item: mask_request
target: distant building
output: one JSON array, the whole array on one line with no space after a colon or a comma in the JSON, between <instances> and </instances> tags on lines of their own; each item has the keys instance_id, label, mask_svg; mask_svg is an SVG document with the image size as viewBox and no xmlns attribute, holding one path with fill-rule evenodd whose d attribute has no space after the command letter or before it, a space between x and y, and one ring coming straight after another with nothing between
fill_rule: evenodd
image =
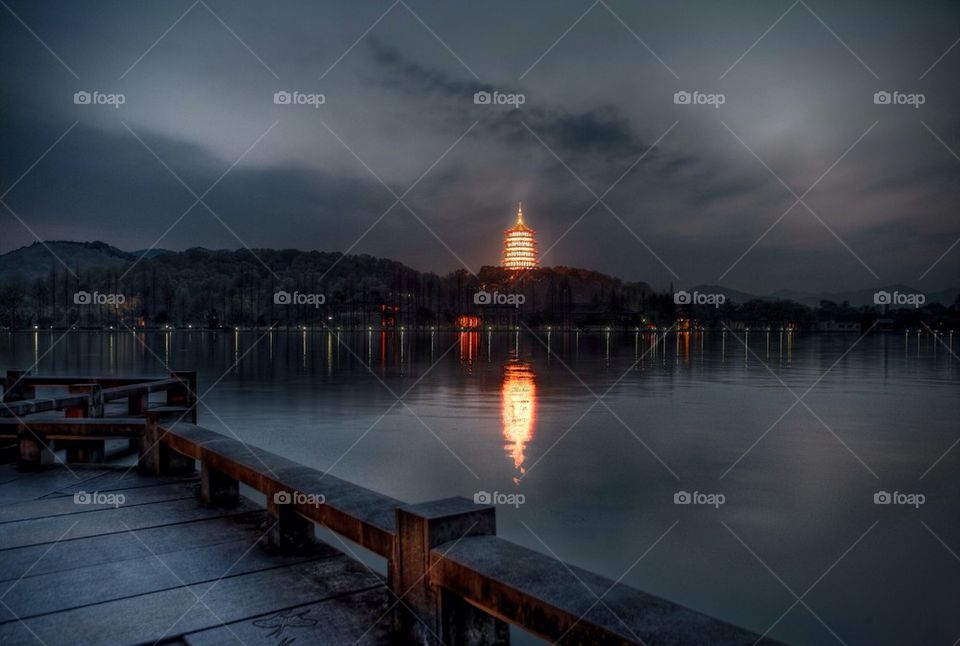
<instances>
[{"instance_id":1,"label":"distant building","mask_svg":"<svg viewBox=\"0 0 960 646\"><path fill-rule=\"evenodd\" d=\"M840 322L833 320L819 322L817 329L822 332L836 332L857 333L861 333L861 323L857 322Z\"/></svg>"},{"instance_id":2,"label":"distant building","mask_svg":"<svg viewBox=\"0 0 960 646\"><path fill-rule=\"evenodd\" d=\"M687 332L695 330L700 326L697 320L684 317L678 317L674 324L674 329L678 331Z\"/></svg>"},{"instance_id":3,"label":"distant building","mask_svg":"<svg viewBox=\"0 0 960 646\"><path fill-rule=\"evenodd\" d=\"M482 324L482 320L479 316L473 315L459 314L456 319L456 326L463 330L474 330L479 329Z\"/></svg>"},{"instance_id":4,"label":"distant building","mask_svg":"<svg viewBox=\"0 0 960 646\"><path fill-rule=\"evenodd\" d=\"M879 318L876 322L876 331L881 332L889 332L894 331L894 319L890 318Z\"/></svg>"},{"instance_id":5,"label":"distant building","mask_svg":"<svg viewBox=\"0 0 960 646\"><path fill-rule=\"evenodd\" d=\"M520 270L536 268L540 262L537 257L536 232L524 223L523 219L522 202L518 206L517 220L514 226L505 231L505 238L503 254L502 267L511 270Z\"/></svg>"},{"instance_id":6,"label":"distant building","mask_svg":"<svg viewBox=\"0 0 960 646\"><path fill-rule=\"evenodd\" d=\"M396 327L396 320L399 315L401 310L399 305L385 304L380 304L381 323L381 327L385 328L390 327Z\"/></svg>"}]
</instances>

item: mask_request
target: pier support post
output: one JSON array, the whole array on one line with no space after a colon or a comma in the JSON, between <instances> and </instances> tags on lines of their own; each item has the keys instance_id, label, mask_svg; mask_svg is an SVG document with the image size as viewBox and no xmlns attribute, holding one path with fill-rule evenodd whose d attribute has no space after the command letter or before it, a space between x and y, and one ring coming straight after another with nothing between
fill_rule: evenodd
<instances>
[{"instance_id":1,"label":"pier support post","mask_svg":"<svg viewBox=\"0 0 960 646\"><path fill-rule=\"evenodd\" d=\"M449 498L430 502L401 507L396 510L396 537L389 582L391 590L405 602L397 605L393 628L411 643L435 645L440 643L451 644L509 644L508 628L505 623L475 608L454 595L445 594L431 573L430 553L435 547L470 536L496 534L495 507L487 505L479 505L465 498ZM408 607L418 615L413 618Z\"/></svg>"},{"instance_id":2,"label":"pier support post","mask_svg":"<svg viewBox=\"0 0 960 646\"><path fill-rule=\"evenodd\" d=\"M69 386L69 394L87 394L84 404L65 408L65 416L78 418L103 417L103 400L100 384L74 384ZM105 440L59 440L56 447L66 449L66 461L73 463L102 463L105 455Z\"/></svg>"},{"instance_id":3,"label":"pier support post","mask_svg":"<svg viewBox=\"0 0 960 646\"><path fill-rule=\"evenodd\" d=\"M93 463L98 464L104 462L105 450L105 440L59 440L57 443L57 448L63 448L66 452L66 462L71 463Z\"/></svg>"},{"instance_id":4,"label":"pier support post","mask_svg":"<svg viewBox=\"0 0 960 646\"><path fill-rule=\"evenodd\" d=\"M22 380L31 373L27 370L7 370L4 386L3 401L5 402L20 401L28 399L34 399L36 396L34 387L24 384Z\"/></svg>"},{"instance_id":5,"label":"pier support post","mask_svg":"<svg viewBox=\"0 0 960 646\"><path fill-rule=\"evenodd\" d=\"M152 410L147 412L144 434L140 441L138 464L141 471L155 475L164 475L174 473L187 473L195 471L195 459L179 454L161 441L161 422L175 421L181 417L182 413L175 411L160 411Z\"/></svg>"},{"instance_id":6,"label":"pier support post","mask_svg":"<svg viewBox=\"0 0 960 646\"><path fill-rule=\"evenodd\" d=\"M269 543L275 548L287 553L295 553L311 549L315 541L315 530L313 522L296 513L291 492L277 492L267 495L267 510L273 518L275 523L268 536Z\"/></svg>"},{"instance_id":7,"label":"pier support post","mask_svg":"<svg viewBox=\"0 0 960 646\"><path fill-rule=\"evenodd\" d=\"M19 454L17 465L17 471L29 471L38 470L45 466L52 464L56 461L56 457L52 449L43 437L36 434L25 424L21 423L18 427L18 434Z\"/></svg>"},{"instance_id":8,"label":"pier support post","mask_svg":"<svg viewBox=\"0 0 960 646\"><path fill-rule=\"evenodd\" d=\"M147 409L148 401L148 395L139 394L137 395L132 395L127 398L128 406L128 415L132 417L136 417L144 414Z\"/></svg>"},{"instance_id":9,"label":"pier support post","mask_svg":"<svg viewBox=\"0 0 960 646\"><path fill-rule=\"evenodd\" d=\"M181 380L182 384L168 390L167 393L167 406L186 407L191 411L183 418L188 420L195 425L197 421L197 371L172 371L171 377Z\"/></svg>"},{"instance_id":10,"label":"pier support post","mask_svg":"<svg viewBox=\"0 0 960 646\"><path fill-rule=\"evenodd\" d=\"M216 469L211 467L205 462L201 462L201 499L205 505L216 507L235 507L239 501L239 482Z\"/></svg>"},{"instance_id":11,"label":"pier support post","mask_svg":"<svg viewBox=\"0 0 960 646\"><path fill-rule=\"evenodd\" d=\"M137 417L145 415L148 407L149 395L132 395L127 398L127 412L130 417ZM133 438L128 441L129 451L135 452L139 450L140 442L138 438Z\"/></svg>"}]
</instances>

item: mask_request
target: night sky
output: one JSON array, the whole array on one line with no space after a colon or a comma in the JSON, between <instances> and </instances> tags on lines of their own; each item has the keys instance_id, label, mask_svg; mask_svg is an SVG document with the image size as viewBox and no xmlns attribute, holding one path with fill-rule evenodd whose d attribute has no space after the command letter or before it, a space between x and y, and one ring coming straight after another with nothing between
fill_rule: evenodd
<instances>
[{"instance_id":1,"label":"night sky","mask_svg":"<svg viewBox=\"0 0 960 646\"><path fill-rule=\"evenodd\" d=\"M102 240L123 249L285 247L374 254L440 273L498 263L503 229L511 225L518 200L538 235L544 264L586 267L664 288L713 283L762 294L781 289L837 290L903 283L928 291L956 286L960 262L959 2L628 2L623 0L523 2L231 2L220 0L153 2L60 2L5 0L0 5L0 195L0 253L43 240ZM323 106L274 104L277 91L324 94ZM524 105L476 105L477 91L523 94ZM124 105L76 105L74 93L123 94ZM723 105L677 105L678 91L723 95ZM875 104L877 91L920 96L922 106Z\"/></svg>"}]
</instances>

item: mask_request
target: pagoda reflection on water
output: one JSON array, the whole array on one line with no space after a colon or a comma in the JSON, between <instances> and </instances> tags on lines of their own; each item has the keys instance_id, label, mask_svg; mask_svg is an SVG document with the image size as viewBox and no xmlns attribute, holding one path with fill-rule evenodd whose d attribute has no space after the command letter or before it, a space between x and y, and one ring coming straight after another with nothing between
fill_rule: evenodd
<instances>
[{"instance_id":1,"label":"pagoda reflection on water","mask_svg":"<svg viewBox=\"0 0 960 646\"><path fill-rule=\"evenodd\" d=\"M530 363L516 359L512 359L504 365L501 395L501 412L503 428L504 448L507 454L513 459L514 465L521 475L525 473L524 463L526 459L524 452L527 444L533 439L536 419L536 391L535 374ZM514 477L514 482L518 482L519 478Z\"/></svg>"}]
</instances>

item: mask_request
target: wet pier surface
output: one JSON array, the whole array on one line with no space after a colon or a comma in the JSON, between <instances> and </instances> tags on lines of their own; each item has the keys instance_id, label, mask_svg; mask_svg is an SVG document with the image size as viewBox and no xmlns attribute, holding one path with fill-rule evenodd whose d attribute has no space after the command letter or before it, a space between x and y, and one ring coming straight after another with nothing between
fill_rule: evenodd
<instances>
[{"instance_id":1,"label":"wet pier surface","mask_svg":"<svg viewBox=\"0 0 960 646\"><path fill-rule=\"evenodd\" d=\"M230 510L198 505L199 477L148 476L126 468L63 467L22 474L11 465L0 465L0 644L130 644L163 641L187 644L388 644L392 598L383 579L346 553L322 542L294 556L272 549L266 537L274 521L265 510L245 501Z\"/></svg>"}]
</instances>

